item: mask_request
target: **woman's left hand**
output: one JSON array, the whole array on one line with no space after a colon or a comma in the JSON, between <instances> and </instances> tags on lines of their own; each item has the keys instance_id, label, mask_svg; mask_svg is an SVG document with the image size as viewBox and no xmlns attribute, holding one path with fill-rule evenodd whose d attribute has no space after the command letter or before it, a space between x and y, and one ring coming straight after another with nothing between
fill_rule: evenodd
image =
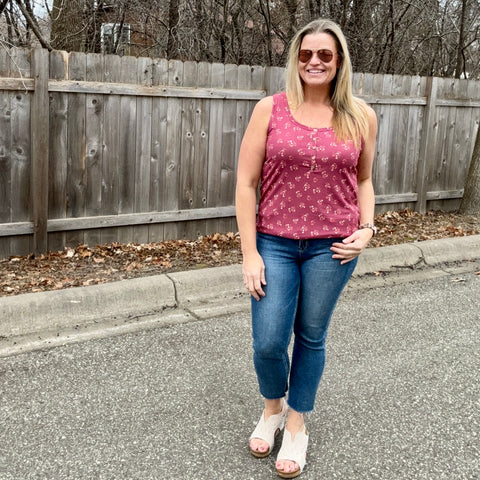
<instances>
[{"instance_id":1,"label":"woman's left hand","mask_svg":"<svg viewBox=\"0 0 480 480\"><path fill-rule=\"evenodd\" d=\"M333 243L331 249L334 253L332 258L341 260L342 265L351 261L360 255L364 249L365 249L373 235L371 228L364 228L354 232L352 235L342 240L342 244L337 242Z\"/></svg>"}]
</instances>

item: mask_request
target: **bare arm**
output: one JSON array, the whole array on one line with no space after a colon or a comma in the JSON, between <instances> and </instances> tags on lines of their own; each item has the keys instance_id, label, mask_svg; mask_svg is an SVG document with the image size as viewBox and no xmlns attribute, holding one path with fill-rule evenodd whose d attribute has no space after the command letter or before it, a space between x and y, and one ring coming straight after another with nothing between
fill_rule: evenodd
<instances>
[{"instance_id":1,"label":"bare arm","mask_svg":"<svg viewBox=\"0 0 480 480\"><path fill-rule=\"evenodd\" d=\"M242 141L239 155L237 175L236 198L236 215L240 234L243 257L243 276L245 285L253 296L258 300L265 294L261 286L266 284L265 277L265 269L263 261L257 250L256 243L256 192L260 180L265 154L268 125L273 106L272 97L266 97L257 103Z\"/></svg>"},{"instance_id":2,"label":"bare arm","mask_svg":"<svg viewBox=\"0 0 480 480\"><path fill-rule=\"evenodd\" d=\"M372 169L374 156L377 131L377 120L375 112L368 106L369 133L368 137L365 141L363 149L359 159L357 179L358 189L358 202L360 213L360 224L369 223L373 224L374 220L374 214L375 200L372 179ZM334 253L333 258L341 259L342 264L349 262L358 256L365 249L373 234L372 230L367 228L358 230L348 237L344 239L342 243L334 243L331 249Z\"/></svg>"}]
</instances>

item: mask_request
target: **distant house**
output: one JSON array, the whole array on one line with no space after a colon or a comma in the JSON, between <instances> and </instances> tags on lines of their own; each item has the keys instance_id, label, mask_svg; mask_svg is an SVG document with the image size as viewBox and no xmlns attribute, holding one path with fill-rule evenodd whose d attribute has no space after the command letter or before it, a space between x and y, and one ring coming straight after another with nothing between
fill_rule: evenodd
<instances>
[{"instance_id":1,"label":"distant house","mask_svg":"<svg viewBox=\"0 0 480 480\"><path fill-rule=\"evenodd\" d=\"M100 4L85 0L73 2L55 2L52 9L51 44L55 49L71 51L140 56L153 45L152 37L148 33L149 22L144 13L138 12L124 11L114 2Z\"/></svg>"},{"instance_id":2,"label":"distant house","mask_svg":"<svg viewBox=\"0 0 480 480\"><path fill-rule=\"evenodd\" d=\"M140 56L153 45L153 36L149 34L148 30L149 24L148 18L145 18L145 13L128 11L123 14L119 11L118 6L113 4L103 6L101 21L101 53L110 54L129 55Z\"/></svg>"}]
</instances>

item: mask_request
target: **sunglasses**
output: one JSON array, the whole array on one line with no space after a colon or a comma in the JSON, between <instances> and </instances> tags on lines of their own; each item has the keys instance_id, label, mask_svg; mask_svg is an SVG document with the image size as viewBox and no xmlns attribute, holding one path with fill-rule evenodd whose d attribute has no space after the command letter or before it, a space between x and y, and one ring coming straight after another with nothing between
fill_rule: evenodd
<instances>
[{"instance_id":1,"label":"sunglasses","mask_svg":"<svg viewBox=\"0 0 480 480\"><path fill-rule=\"evenodd\" d=\"M321 49L314 51L306 49L299 50L298 58L300 62L305 63L309 62L315 53L316 53L318 57L322 62L327 63L331 62L335 54L331 50L325 49Z\"/></svg>"}]
</instances>

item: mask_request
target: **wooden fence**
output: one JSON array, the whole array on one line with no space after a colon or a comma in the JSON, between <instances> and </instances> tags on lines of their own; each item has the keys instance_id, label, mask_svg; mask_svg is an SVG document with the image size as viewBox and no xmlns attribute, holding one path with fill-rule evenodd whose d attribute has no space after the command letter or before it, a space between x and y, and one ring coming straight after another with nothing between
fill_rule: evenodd
<instances>
[{"instance_id":1,"label":"wooden fence","mask_svg":"<svg viewBox=\"0 0 480 480\"><path fill-rule=\"evenodd\" d=\"M188 62L54 51L13 49L0 51L0 257L59 249L80 243L93 245L116 241L142 243L175 238L195 238L202 234L235 230L234 193L236 162L241 139L254 105L262 97L280 90L283 84L283 69ZM355 74L353 91L372 105L378 114L379 128L374 175L378 211L409 206L422 211L428 208L455 209L461 197L480 117L480 81L364 74Z\"/></svg>"}]
</instances>

